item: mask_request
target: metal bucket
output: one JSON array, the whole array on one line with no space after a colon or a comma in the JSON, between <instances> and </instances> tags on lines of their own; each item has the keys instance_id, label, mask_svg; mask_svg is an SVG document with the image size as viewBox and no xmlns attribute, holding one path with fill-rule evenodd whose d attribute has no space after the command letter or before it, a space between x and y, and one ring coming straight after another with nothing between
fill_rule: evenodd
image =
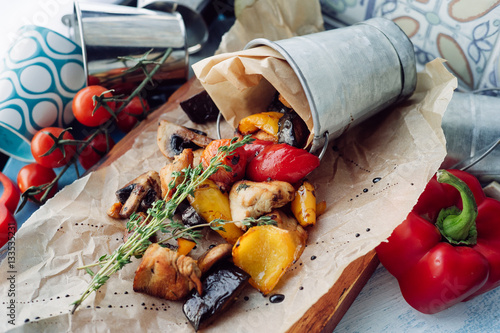
<instances>
[{"instance_id":1,"label":"metal bucket","mask_svg":"<svg viewBox=\"0 0 500 333\"><path fill-rule=\"evenodd\" d=\"M245 49L263 45L267 45L280 53L288 62L298 77L303 87L312 113L314 136L312 152L325 145L327 141L340 136L346 129L359 123L391 104L404 100L412 94L416 85L416 71L413 45L403 31L394 22L381 18L374 18L353 26L273 42L266 39L256 39L248 43Z\"/></svg>"},{"instance_id":2,"label":"metal bucket","mask_svg":"<svg viewBox=\"0 0 500 333\"><path fill-rule=\"evenodd\" d=\"M171 13L176 12L180 13L184 21L186 29L187 46L189 54L193 54L201 50L208 40L209 34L207 25L201 14L202 11L208 3L208 0L138 0L137 5L139 8L143 8Z\"/></svg>"},{"instance_id":3,"label":"metal bucket","mask_svg":"<svg viewBox=\"0 0 500 333\"><path fill-rule=\"evenodd\" d=\"M177 13L167 13L131 7L107 4L91 3L79 3L75 0L73 22L74 40L82 46L87 84L99 84L109 88L119 89L125 86L133 86L144 80L145 76L142 70L130 72L124 72L138 63L136 60L119 60L118 57L140 57L149 51L154 50L147 56L148 60L159 60L168 49L172 49L171 54L156 73L153 78L162 85L182 83L187 80L188 72L188 58L185 29L182 17Z\"/></svg>"},{"instance_id":4,"label":"metal bucket","mask_svg":"<svg viewBox=\"0 0 500 333\"><path fill-rule=\"evenodd\" d=\"M496 97L486 96L455 92L443 117L442 125L447 143L447 156L442 167L464 169L476 176L483 183L487 183L493 180L500 181L500 135L500 99Z\"/></svg>"}]
</instances>

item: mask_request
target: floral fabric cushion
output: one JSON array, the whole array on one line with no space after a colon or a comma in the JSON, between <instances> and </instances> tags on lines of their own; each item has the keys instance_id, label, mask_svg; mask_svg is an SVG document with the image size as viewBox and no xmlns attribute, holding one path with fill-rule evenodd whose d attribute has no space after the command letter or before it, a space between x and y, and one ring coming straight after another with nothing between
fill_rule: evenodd
<instances>
[{"instance_id":1,"label":"floral fabric cushion","mask_svg":"<svg viewBox=\"0 0 500 333\"><path fill-rule=\"evenodd\" d=\"M489 90L500 87L500 0L351 0L320 0L325 18L325 23L334 27L345 26L374 17L384 17L392 20L400 26L411 39L415 48L417 62L420 66L437 57L446 58L448 67L459 80L459 88L464 91Z\"/></svg>"}]
</instances>

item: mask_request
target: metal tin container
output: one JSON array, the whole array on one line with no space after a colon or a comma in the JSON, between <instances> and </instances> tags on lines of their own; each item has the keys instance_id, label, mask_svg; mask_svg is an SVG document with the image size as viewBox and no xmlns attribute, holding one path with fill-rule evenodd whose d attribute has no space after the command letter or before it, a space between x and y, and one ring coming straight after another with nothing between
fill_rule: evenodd
<instances>
[{"instance_id":1,"label":"metal tin container","mask_svg":"<svg viewBox=\"0 0 500 333\"><path fill-rule=\"evenodd\" d=\"M136 60L119 60L119 58L138 58L152 50L147 57L148 60L159 60L168 49L172 49L171 54L156 73L153 78L162 85L169 84L178 84L187 80L188 72L188 56L184 23L179 13L167 13L131 7L107 4L91 3L79 3L75 1L72 26L74 31L74 40L82 46L87 84L98 84L111 88L119 89L124 85L132 86L144 80L145 76L142 70L130 72L124 72L138 63Z\"/></svg>"},{"instance_id":2,"label":"metal tin container","mask_svg":"<svg viewBox=\"0 0 500 333\"><path fill-rule=\"evenodd\" d=\"M201 14L202 10L205 8L209 1L207 0L138 0L137 5L139 8L143 8L171 13L176 12L180 13L184 21L186 29L187 46L189 54L193 54L201 50L207 41L209 36L207 24Z\"/></svg>"},{"instance_id":3,"label":"metal tin container","mask_svg":"<svg viewBox=\"0 0 500 333\"><path fill-rule=\"evenodd\" d=\"M374 18L353 26L273 42L266 39L255 39L246 45L246 49L262 45L267 45L280 53L288 62L298 77L303 87L312 113L314 136L312 151L326 145L324 141L328 141L341 135L344 131L368 118L391 104L404 100L412 94L416 85L416 71L413 45L403 31L394 22L381 18Z\"/></svg>"},{"instance_id":4,"label":"metal tin container","mask_svg":"<svg viewBox=\"0 0 500 333\"><path fill-rule=\"evenodd\" d=\"M442 125L447 143L447 156L442 167L447 168L457 168L466 170L476 176L483 184L493 180L500 181L500 132L500 120L499 111L500 99L495 97L455 92L443 118Z\"/></svg>"}]
</instances>

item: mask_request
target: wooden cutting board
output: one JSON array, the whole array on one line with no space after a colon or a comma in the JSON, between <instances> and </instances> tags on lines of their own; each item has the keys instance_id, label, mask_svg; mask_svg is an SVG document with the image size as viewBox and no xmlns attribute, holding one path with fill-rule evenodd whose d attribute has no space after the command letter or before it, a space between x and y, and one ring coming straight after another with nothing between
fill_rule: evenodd
<instances>
[{"instance_id":1,"label":"wooden cutting board","mask_svg":"<svg viewBox=\"0 0 500 333\"><path fill-rule=\"evenodd\" d=\"M339 278L326 294L321 297L290 329L288 332L294 332L298 333L307 332L332 332L355 299L376 268L379 262L374 250L363 256L351 263L344 271ZM152 126L157 126L158 119L163 114L177 108L181 102L189 98L199 92L203 89L200 83L194 78L193 78L177 90L164 105L149 115L148 118L116 144L115 146L96 168L102 168L107 166L131 148L136 138L143 130Z\"/></svg>"}]
</instances>

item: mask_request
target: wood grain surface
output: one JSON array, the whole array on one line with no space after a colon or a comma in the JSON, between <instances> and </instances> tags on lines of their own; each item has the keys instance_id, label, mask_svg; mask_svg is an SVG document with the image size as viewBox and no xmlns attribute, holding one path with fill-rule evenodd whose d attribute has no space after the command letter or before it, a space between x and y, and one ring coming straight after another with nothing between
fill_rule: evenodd
<instances>
[{"instance_id":1,"label":"wood grain surface","mask_svg":"<svg viewBox=\"0 0 500 333\"><path fill-rule=\"evenodd\" d=\"M364 256L360 257L349 265L343 272L340 277L325 295L324 295L289 329L288 333L317 332L332 332L355 299L376 268L379 262L374 250ZM99 169L107 166L131 148L137 136L145 129L151 126L157 126L157 121L161 115L177 108L180 102L185 100L199 92L203 89L200 83L194 78L183 85L172 95L165 104L153 112L138 126L117 143L106 157L94 168Z\"/></svg>"}]
</instances>

